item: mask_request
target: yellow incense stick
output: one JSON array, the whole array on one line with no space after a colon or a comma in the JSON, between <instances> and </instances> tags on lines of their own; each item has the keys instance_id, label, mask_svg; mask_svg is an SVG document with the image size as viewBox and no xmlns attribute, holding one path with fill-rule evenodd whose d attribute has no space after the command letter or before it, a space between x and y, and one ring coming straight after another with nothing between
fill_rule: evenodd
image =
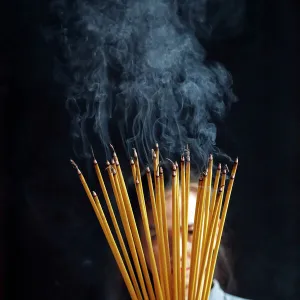
<instances>
[{"instance_id":1,"label":"yellow incense stick","mask_svg":"<svg viewBox=\"0 0 300 300\"><path fill-rule=\"evenodd\" d=\"M212 283L214 271L217 259L217 256L220 245L221 240L225 222L226 217L230 199L231 194L234 181L238 165L238 159L236 159L232 170L231 175L227 189L221 216L219 228L217 237L215 249L213 253L212 261L207 280L208 283L205 288L206 288L204 295L204 299L208 299L209 295L210 287Z\"/></svg>"},{"instance_id":2,"label":"yellow incense stick","mask_svg":"<svg viewBox=\"0 0 300 300\"><path fill-rule=\"evenodd\" d=\"M221 172L221 164L218 164L217 170L214 182L213 191L210 207L210 212L213 212L216 200L217 193L218 189L219 183Z\"/></svg>"},{"instance_id":3,"label":"yellow incense stick","mask_svg":"<svg viewBox=\"0 0 300 300\"><path fill-rule=\"evenodd\" d=\"M128 194L123 176L119 165L117 163L117 172L115 172L116 178L115 183L121 199L123 199L123 201L128 218L134 241L136 246L137 252L138 254L145 279L146 284L150 299L155 299L154 291L152 285L143 250L140 238L135 220L132 209Z\"/></svg>"},{"instance_id":4,"label":"yellow incense stick","mask_svg":"<svg viewBox=\"0 0 300 300\"><path fill-rule=\"evenodd\" d=\"M169 294L171 297L171 266L170 257L169 240L168 236L167 219L166 209L164 179L163 169L164 168L160 167L160 196L161 206L162 212L161 210L163 225L162 223L163 229L162 227L164 241L165 251L166 256L167 272L168 278L167 287L169 290Z\"/></svg>"},{"instance_id":5,"label":"yellow incense stick","mask_svg":"<svg viewBox=\"0 0 300 300\"><path fill-rule=\"evenodd\" d=\"M205 276L209 271L210 270L210 266L211 256L209 256L212 252L213 251L214 243L217 231L218 231L218 224L221 207L223 194L224 189L221 187L218 192L216 205L213 213L212 214L211 222L209 223L206 241L205 246L204 244L203 258L201 262L201 268L199 278L197 291L196 295L196 299L202 299L202 295L204 288L205 290L207 276Z\"/></svg>"},{"instance_id":6,"label":"yellow incense stick","mask_svg":"<svg viewBox=\"0 0 300 300\"><path fill-rule=\"evenodd\" d=\"M177 200L176 202L177 190L177 177L176 168L174 164L173 166L172 179L172 262L173 264L172 269L173 295L172 299L177 300L178 300L178 294L177 277L178 271L177 258L176 260L177 254L177 244L176 242L178 233L175 231L177 231L176 220L177 222L176 209Z\"/></svg>"},{"instance_id":7,"label":"yellow incense stick","mask_svg":"<svg viewBox=\"0 0 300 300\"><path fill-rule=\"evenodd\" d=\"M120 191L118 188L112 171L111 168L108 168L108 172L110 181L113 189L113 191L119 211L127 240L129 245L130 250L136 270L139 281L141 286L142 292L144 299L149 299L141 269L140 263L138 257L136 247L131 230L124 203L122 200L122 196ZM116 171L113 173L116 174Z\"/></svg>"},{"instance_id":8,"label":"yellow incense stick","mask_svg":"<svg viewBox=\"0 0 300 300\"><path fill-rule=\"evenodd\" d=\"M140 289L135 275L134 270L129 257L123 238L115 216L111 202L109 198L105 184L98 164L96 159L94 157L94 166L96 173L102 192L104 196L105 201L108 208L109 213L113 223L114 228L116 232L118 240L120 244L122 252L124 256L129 272L131 278L133 282L134 287L138 297L138 299L142 299L142 297ZM101 205L97 196L98 201L97 206Z\"/></svg>"},{"instance_id":9,"label":"yellow incense stick","mask_svg":"<svg viewBox=\"0 0 300 300\"><path fill-rule=\"evenodd\" d=\"M202 243L204 232L204 212L205 214L204 206L204 202L205 188L207 180L207 173L205 172L202 178L200 178L198 187L196 209L194 221L194 233L192 247L192 257L191 259L192 263L190 268L189 287L189 299L193 299L196 285L196 278L199 262L201 255Z\"/></svg>"},{"instance_id":10,"label":"yellow incense stick","mask_svg":"<svg viewBox=\"0 0 300 300\"><path fill-rule=\"evenodd\" d=\"M90 202L101 226L108 242L111 249L120 271L122 275L129 292L132 299L138 299L131 282L125 266L120 253L115 242L112 234L109 227L102 209L100 205L99 209L96 204L93 196L88 186L84 177L75 162L71 160L72 165L76 168L78 175Z\"/></svg>"},{"instance_id":11,"label":"yellow incense stick","mask_svg":"<svg viewBox=\"0 0 300 300\"><path fill-rule=\"evenodd\" d=\"M136 191L138 196L138 200L140 208L142 219L148 250L150 258L150 262L153 273L154 285L157 299L161 299L163 300L163 296L161 287L161 283L159 279L158 272L154 255L151 237L148 219L145 203L145 200L143 195L141 191L141 183L136 177L135 179L135 183Z\"/></svg>"},{"instance_id":12,"label":"yellow incense stick","mask_svg":"<svg viewBox=\"0 0 300 300\"><path fill-rule=\"evenodd\" d=\"M157 144L152 153L154 172L154 188L152 180L150 169L146 168L146 173L153 216L158 245L158 258L159 269L156 264L154 251L152 243L138 157L134 148L134 160L130 161L143 226L154 287L153 288L137 225L134 216L125 182L118 158L113 148L113 158L107 169L109 178L132 258L132 263L128 253L99 167L94 157L94 167L122 253L122 257L105 216L99 199L95 193L91 193L83 176L74 162L71 163L76 167L81 182L88 197L115 258L128 290L132 299L169 300L186 300L186 278L188 227L188 214L190 187L190 175L191 169L189 148L186 152L186 157L181 158L180 169L177 163L172 163L172 244L169 248L169 242L165 193L165 187L163 170L159 165L159 149ZM221 177L221 166L218 167L212 188L212 174L213 158L210 154L208 162L208 169L200 178L197 190L196 208L194 220L194 230L191 253L190 272L188 287L188 300L207 300L209 296L217 258L233 185L238 163L235 161L227 189L226 188L226 169L224 169ZM224 203L221 203L225 194Z\"/></svg>"},{"instance_id":13,"label":"yellow incense stick","mask_svg":"<svg viewBox=\"0 0 300 300\"><path fill-rule=\"evenodd\" d=\"M181 277L181 300L185 300L185 295L186 275L186 270L187 248L188 226L188 216L186 203L186 199L185 192L186 194L185 185L185 160L183 155L182 154L181 160L181 164L180 168L181 174L181 214L182 242L182 256Z\"/></svg>"}]
</instances>

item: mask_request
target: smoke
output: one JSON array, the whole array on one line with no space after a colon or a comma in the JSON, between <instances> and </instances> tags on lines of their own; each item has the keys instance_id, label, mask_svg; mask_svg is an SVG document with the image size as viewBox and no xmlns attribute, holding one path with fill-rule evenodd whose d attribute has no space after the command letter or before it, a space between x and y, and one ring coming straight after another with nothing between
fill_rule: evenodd
<instances>
[{"instance_id":1,"label":"smoke","mask_svg":"<svg viewBox=\"0 0 300 300\"><path fill-rule=\"evenodd\" d=\"M53 6L60 20L61 29L56 34L63 46L64 52L63 60L60 60L59 79L67 88L67 107L72 119L72 133L78 145L84 146L78 152L88 153L90 136L95 133L106 150L110 142L116 143L116 131L120 135L125 151L129 154L132 148L136 147L141 157L150 157L151 150L158 141L163 158L179 157L186 145L191 149L192 157L199 167L210 153L219 152L215 145L216 137L216 122L222 119L231 105L236 99L232 91L232 80L230 75L222 65L207 61L204 47L199 42L196 36L204 38L214 37L219 38L219 33L226 29L229 34L236 34L243 10L241 4L236 10L236 1L206 1L138 0L70 1L58 0ZM230 11L234 13L228 18Z\"/></svg>"}]
</instances>

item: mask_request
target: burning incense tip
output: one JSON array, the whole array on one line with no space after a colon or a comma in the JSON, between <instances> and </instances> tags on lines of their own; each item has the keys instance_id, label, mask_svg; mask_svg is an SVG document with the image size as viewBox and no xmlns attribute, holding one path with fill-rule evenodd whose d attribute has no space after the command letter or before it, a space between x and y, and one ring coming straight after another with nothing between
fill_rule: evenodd
<instances>
[{"instance_id":1,"label":"burning incense tip","mask_svg":"<svg viewBox=\"0 0 300 300\"><path fill-rule=\"evenodd\" d=\"M111 164L114 165L115 163L115 161L113 157L111 160Z\"/></svg>"},{"instance_id":2,"label":"burning incense tip","mask_svg":"<svg viewBox=\"0 0 300 300\"><path fill-rule=\"evenodd\" d=\"M177 164L177 160L175 163L176 169L179 167L178 162Z\"/></svg>"},{"instance_id":3,"label":"burning incense tip","mask_svg":"<svg viewBox=\"0 0 300 300\"><path fill-rule=\"evenodd\" d=\"M151 172L149 167L146 167L146 172L149 173Z\"/></svg>"},{"instance_id":4,"label":"burning incense tip","mask_svg":"<svg viewBox=\"0 0 300 300\"><path fill-rule=\"evenodd\" d=\"M225 168L228 173L230 171L226 163L224 167Z\"/></svg>"},{"instance_id":5,"label":"burning incense tip","mask_svg":"<svg viewBox=\"0 0 300 300\"><path fill-rule=\"evenodd\" d=\"M181 156L181 162L184 162L185 160L183 153Z\"/></svg>"},{"instance_id":6,"label":"burning incense tip","mask_svg":"<svg viewBox=\"0 0 300 300\"><path fill-rule=\"evenodd\" d=\"M161 176L163 173L163 168L161 166L159 169L160 171Z\"/></svg>"},{"instance_id":7,"label":"burning incense tip","mask_svg":"<svg viewBox=\"0 0 300 300\"><path fill-rule=\"evenodd\" d=\"M221 193L223 191L224 187L222 186L221 186L218 191L218 193Z\"/></svg>"},{"instance_id":8,"label":"burning incense tip","mask_svg":"<svg viewBox=\"0 0 300 300\"><path fill-rule=\"evenodd\" d=\"M239 163L238 162L238 156L235 160L235 164Z\"/></svg>"},{"instance_id":9,"label":"burning incense tip","mask_svg":"<svg viewBox=\"0 0 300 300\"><path fill-rule=\"evenodd\" d=\"M81 175L82 174L78 166L77 165L74 161L75 160L70 159L70 162L72 165L77 171L78 175Z\"/></svg>"},{"instance_id":10,"label":"burning incense tip","mask_svg":"<svg viewBox=\"0 0 300 300\"><path fill-rule=\"evenodd\" d=\"M113 175L116 175L117 174L116 170L112 167L111 168Z\"/></svg>"},{"instance_id":11,"label":"burning incense tip","mask_svg":"<svg viewBox=\"0 0 300 300\"><path fill-rule=\"evenodd\" d=\"M158 143L155 144L156 149L160 148L159 147Z\"/></svg>"},{"instance_id":12,"label":"burning incense tip","mask_svg":"<svg viewBox=\"0 0 300 300\"><path fill-rule=\"evenodd\" d=\"M133 165L134 165L134 161L132 157L130 160L130 164Z\"/></svg>"},{"instance_id":13,"label":"burning incense tip","mask_svg":"<svg viewBox=\"0 0 300 300\"><path fill-rule=\"evenodd\" d=\"M156 158L157 156L154 150L155 149L151 149L152 155L152 159Z\"/></svg>"},{"instance_id":14,"label":"burning incense tip","mask_svg":"<svg viewBox=\"0 0 300 300\"><path fill-rule=\"evenodd\" d=\"M107 159L106 164L108 166L110 166L111 165L109 161Z\"/></svg>"},{"instance_id":15,"label":"burning incense tip","mask_svg":"<svg viewBox=\"0 0 300 300\"><path fill-rule=\"evenodd\" d=\"M75 160L70 159L70 162L74 168L78 170L79 169L77 165L74 161Z\"/></svg>"},{"instance_id":16,"label":"burning incense tip","mask_svg":"<svg viewBox=\"0 0 300 300\"><path fill-rule=\"evenodd\" d=\"M95 191L92 191L92 193L93 197L97 197L97 195Z\"/></svg>"},{"instance_id":17,"label":"burning incense tip","mask_svg":"<svg viewBox=\"0 0 300 300\"><path fill-rule=\"evenodd\" d=\"M132 148L133 150L134 159L137 159L138 157L137 152L135 148Z\"/></svg>"},{"instance_id":18,"label":"burning incense tip","mask_svg":"<svg viewBox=\"0 0 300 300\"><path fill-rule=\"evenodd\" d=\"M220 170L221 170L221 163L219 163L217 169Z\"/></svg>"},{"instance_id":19,"label":"burning incense tip","mask_svg":"<svg viewBox=\"0 0 300 300\"><path fill-rule=\"evenodd\" d=\"M235 179L235 175L231 175L230 179L233 180Z\"/></svg>"},{"instance_id":20,"label":"burning incense tip","mask_svg":"<svg viewBox=\"0 0 300 300\"><path fill-rule=\"evenodd\" d=\"M211 153L209 156L209 160L212 161L213 159L213 155Z\"/></svg>"}]
</instances>

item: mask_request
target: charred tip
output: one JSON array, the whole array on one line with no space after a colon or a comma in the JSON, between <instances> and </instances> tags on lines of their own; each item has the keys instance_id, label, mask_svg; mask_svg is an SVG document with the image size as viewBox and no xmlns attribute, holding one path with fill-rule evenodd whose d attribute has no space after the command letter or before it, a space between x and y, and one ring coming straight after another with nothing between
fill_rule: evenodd
<instances>
[{"instance_id":1,"label":"charred tip","mask_svg":"<svg viewBox=\"0 0 300 300\"><path fill-rule=\"evenodd\" d=\"M190 162L190 152L189 145L187 144L185 149L186 159L187 162Z\"/></svg>"},{"instance_id":2,"label":"charred tip","mask_svg":"<svg viewBox=\"0 0 300 300\"><path fill-rule=\"evenodd\" d=\"M70 162L72 166L76 169L78 169L78 167L76 163L75 164L74 160L70 159Z\"/></svg>"},{"instance_id":3,"label":"charred tip","mask_svg":"<svg viewBox=\"0 0 300 300\"><path fill-rule=\"evenodd\" d=\"M116 172L115 168L112 167L111 170L114 176L115 175L117 174L117 170Z\"/></svg>"},{"instance_id":4,"label":"charred tip","mask_svg":"<svg viewBox=\"0 0 300 300\"><path fill-rule=\"evenodd\" d=\"M230 179L233 180L235 179L235 175L231 175Z\"/></svg>"},{"instance_id":5,"label":"charred tip","mask_svg":"<svg viewBox=\"0 0 300 300\"><path fill-rule=\"evenodd\" d=\"M181 162L185 162L185 158L183 154L181 156Z\"/></svg>"},{"instance_id":6,"label":"charred tip","mask_svg":"<svg viewBox=\"0 0 300 300\"><path fill-rule=\"evenodd\" d=\"M116 162L114 158L111 159L111 163L113 166Z\"/></svg>"},{"instance_id":7,"label":"charred tip","mask_svg":"<svg viewBox=\"0 0 300 300\"><path fill-rule=\"evenodd\" d=\"M219 193L223 192L224 188L224 186L222 186L218 189L218 193Z\"/></svg>"},{"instance_id":8,"label":"charred tip","mask_svg":"<svg viewBox=\"0 0 300 300\"><path fill-rule=\"evenodd\" d=\"M209 156L209 161L212 161L213 159L213 155L211 153Z\"/></svg>"},{"instance_id":9,"label":"charred tip","mask_svg":"<svg viewBox=\"0 0 300 300\"><path fill-rule=\"evenodd\" d=\"M146 166L146 172L149 173L151 172L150 169L149 165L147 168Z\"/></svg>"},{"instance_id":10,"label":"charred tip","mask_svg":"<svg viewBox=\"0 0 300 300\"><path fill-rule=\"evenodd\" d=\"M219 163L217 169L218 170L220 171L222 167L221 164L222 163Z\"/></svg>"},{"instance_id":11,"label":"charred tip","mask_svg":"<svg viewBox=\"0 0 300 300\"><path fill-rule=\"evenodd\" d=\"M75 168L79 176L80 175L82 174L79 168L75 162L73 161L75 160L70 159L70 161L71 165Z\"/></svg>"}]
</instances>

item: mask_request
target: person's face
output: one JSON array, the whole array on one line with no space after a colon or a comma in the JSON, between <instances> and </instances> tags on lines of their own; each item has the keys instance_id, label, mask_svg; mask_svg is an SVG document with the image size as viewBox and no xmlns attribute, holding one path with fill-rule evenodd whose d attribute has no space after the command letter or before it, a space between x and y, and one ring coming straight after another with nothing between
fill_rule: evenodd
<instances>
[{"instance_id":1,"label":"person's face","mask_svg":"<svg viewBox=\"0 0 300 300\"><path fill-rule=\"evenodd\" d=\"M194 225L194 219L196 207L197 187L192 186L190 191L188 209L188 233L187 248L186 271L186 294L188 291L188 282L190 271L191 254L192 248L192 244ZM165 204L166 206L166 210L167 228L169 244L171 263L172 261L172 199L172 191L167 189L165 196L166 200ZM158 240L155 230L155 225L152 210L148 208L148 217L151 237L152 241L153 249L157 267L159 272L159 263L158 257L159 253ZM150 259L149 253L145 236L144 230L142 227L141 232L141 239L147 263L150 270L152 272L151 268ZM180 254L182 254L182 226L180 226ZM179 205L180 213L181 217L181 205ZM139 225L142 226L142 224Z\"/></svg>"}]
</instances>

